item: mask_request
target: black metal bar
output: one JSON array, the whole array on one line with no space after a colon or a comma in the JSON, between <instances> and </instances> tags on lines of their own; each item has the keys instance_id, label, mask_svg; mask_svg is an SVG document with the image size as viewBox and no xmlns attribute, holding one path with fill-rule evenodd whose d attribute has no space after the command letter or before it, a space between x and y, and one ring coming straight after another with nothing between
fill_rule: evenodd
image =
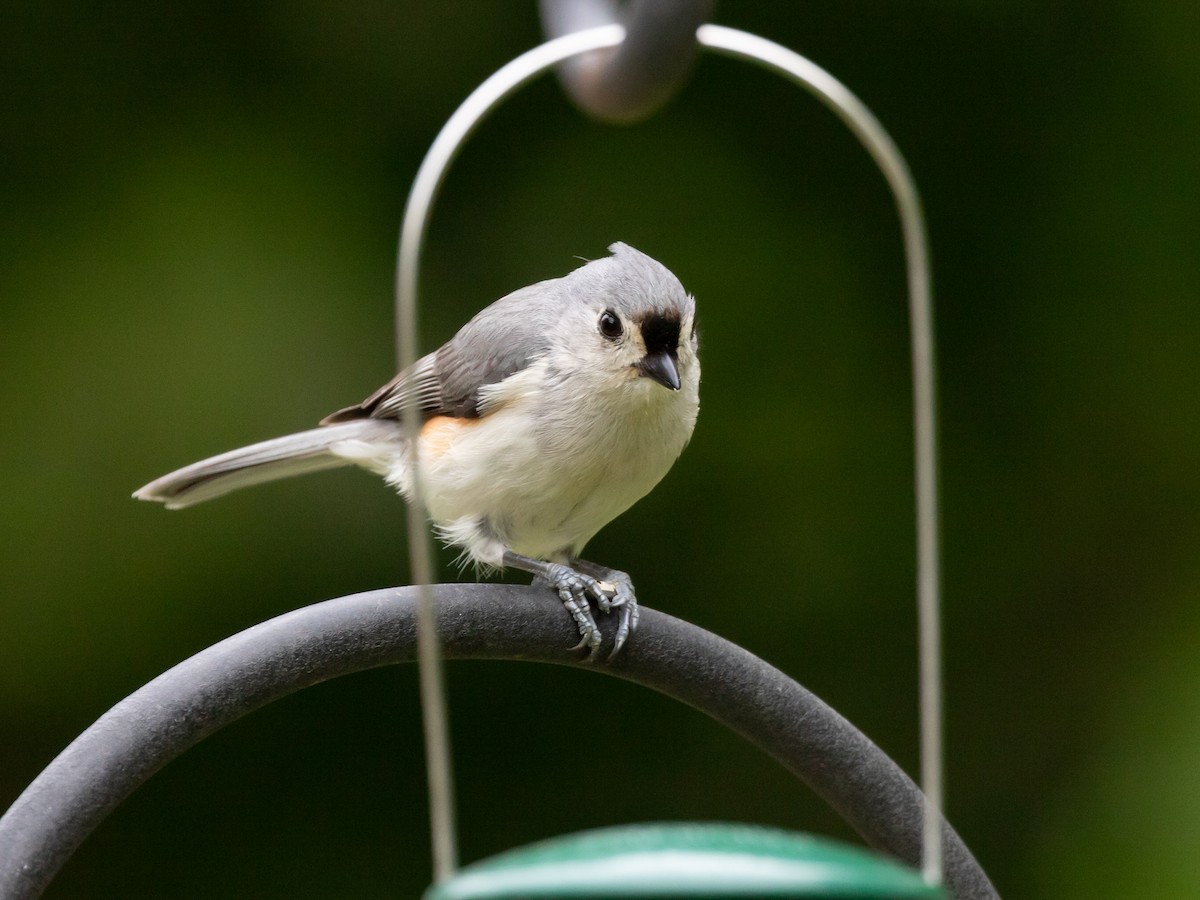
<instances>
[{"instance_id":1,"label":"black metal bar","mask_svg":"<svg viewBox=\"0 0 1200 900\"><path fill-rule=\"evenodd\" d=\"M177 665L113 707L63 751L27 788L0 821L0 898L30 900L39 896L74 850L112 810L158 769L210 734L250 712L302 688L351 672L415 659L416 588L402 587L343 597L291 612L234 635ZM920 863L922 803L919 790L891 759L840 715L786 675L736 645L686 622L643 608L639 631L613 663L589 666L570 650L578 637L556 598L543 589L499 584L447 584L432 588L447 659L518 659L579 666L647 686L701 710L762 748L803 780L849 822L871 846L916 866ZM946 886L956 898L994 898L998 894L952 827L943 822L946 850ZM612 617L603 617L606 642L612 642Z\"/></svg>"},{"instance_id":2,"label":"black metal bar","mask_svg":"<svg viewBox=\"0 0 1200 900\"><path fill-rule=\"evenodd\" d=\"M621 16L615 0L540 0L541 19L548 38L626 20L626 38L617 48L589 53L564 63L558 72L565 89L575 104L594 118L612 122L632 122L645 118L664 104L683 82L692 67L697 53L696 29L710 18L716 0L632 0L629 16Z\"/></svg>"}]
</instances>

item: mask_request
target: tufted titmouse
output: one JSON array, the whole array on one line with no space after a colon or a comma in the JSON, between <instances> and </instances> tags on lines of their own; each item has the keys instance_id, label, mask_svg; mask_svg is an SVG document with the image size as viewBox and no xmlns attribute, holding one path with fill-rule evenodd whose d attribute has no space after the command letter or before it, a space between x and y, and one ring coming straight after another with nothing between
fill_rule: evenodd
<instances>
[{"instance_id":1,"label":"tufted titmouse","mask_svg":"<svg viewBox=\"0 0 1200 900\"><path fill-rule=\"evenodd\" d=\"M245 486L353 463L378 473L408 498L413 478L401 419L406 404L415 402L423 420L417 446L422 498L441 538L482 567L521 569L549 583L570 613L592 658L599 649L600 633L590 612L589 597L604 612L619 612L615 655L639 621L637 604L629 575L578 558L591 536L656 486L689 441L697 417L699 378L694 301L668 269L634 248L615 242L610 257L589 262L566 276L517 290L483 309L440 349L419 360L365 400L325 417L318 428L255 444L192 464L145 485L133 497L180 509Z\"/></svg>"}]
</instances>

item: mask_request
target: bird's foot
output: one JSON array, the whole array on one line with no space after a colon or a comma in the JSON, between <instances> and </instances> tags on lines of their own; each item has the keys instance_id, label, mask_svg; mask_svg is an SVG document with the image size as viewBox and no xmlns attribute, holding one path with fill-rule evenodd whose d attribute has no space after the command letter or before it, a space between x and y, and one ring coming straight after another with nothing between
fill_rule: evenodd
<instances>
[{"instance_id":1,"label":"bird's foot","mask_svg":"<svg viewBox=\"0 0 1200 900\"><path fill-rule=\"evenodd\" d=\"M601 641L601 633L591 613L589 599L594 599L601 610L606 611L612 600L599 580L565 565L550 562L540 577L557 593L564 606L573 618L582 638L573 650L588 648L588 661L594 660L598 653Z\"/></svg>"},{"instance_id":2,"label":"bird's foot","mask_svg":"<svg viewBox=\"0 0 1200 900\"><path fill-rule=\"evenodd\" d=\"M637 626L639 617L639 608L630 576L621 571L604 567L582 560L573 560L573 566L577 571L595 578L603 594L597 600L597 605L600 611L607 614L615 610L618 615L618 626L613 649L609 656L609 661L617 655Z\"/></svg>"},{"instance_id":3,"label":"bird's foot","mask_svg":"<svg viewBox=\"0 0 1200 900\"><path fill-rule=\"evenodd\" d=\"M618 627L609 661L616 656L638 625L639 611L631 579L626 573L573 558L567 565L535 559L507 550L504 555L504 565L528 571L555 591L577 626L581 639L575 650L588 649L588 662L595 661L601 642L601 633L592 614L590 603L594 601L600 611L607 614L615 611L618 616Z\"/></svg>"}]
</instances>

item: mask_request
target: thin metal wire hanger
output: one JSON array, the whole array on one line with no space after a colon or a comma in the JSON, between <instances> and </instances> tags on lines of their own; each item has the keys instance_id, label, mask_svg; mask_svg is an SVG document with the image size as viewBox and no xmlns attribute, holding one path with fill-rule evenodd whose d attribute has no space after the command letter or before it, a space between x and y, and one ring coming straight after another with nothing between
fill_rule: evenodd
<instances>
[{"instance_id":1,"label":"thin metal wire hanger","mask_svg":"<svg viewBox=\"0 0 1200 900\"><path fill-rule=\"evenodd\" d=\"M705 24L695 31L699 45L720 54L752 62L799 85L822 101L851 129L881 169L895 199L901 225L907 269L914 390L915 483L917 518L917 587L919 620L921 784L925 798L924 809L922 871L927 882L942 883L943 851L940 826L943 791L942 713L936 408L931 282L924 215L912 175L893 141L867 107L835 77L802 56L769 40L727 27ZM443 126L419 168L405 208L397 256L396 289L398 362L402 370L417 359L417 290L420 260L432 207L450 164L474 129L501 102L533 78L563 62L592 51L616 47L625 39L626 29L614 23L553 38L512 60L477 87ZM433 605L428 585L432 582L431 541L419 494L420 478L414 478L408 520L413 581L420 589L418 646L422 706L429 781L434 880L450 878L457 865L452 770L441 662ZM420 425L418 410L411 405L403 415L411 454ZM414 452L409 464L418 465Z\"/></svg>"}]
</instances>

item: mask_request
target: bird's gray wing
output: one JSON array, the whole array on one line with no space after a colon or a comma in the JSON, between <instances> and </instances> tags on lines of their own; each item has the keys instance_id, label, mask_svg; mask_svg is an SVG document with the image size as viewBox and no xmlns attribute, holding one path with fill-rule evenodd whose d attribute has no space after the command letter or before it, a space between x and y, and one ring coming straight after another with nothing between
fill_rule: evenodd
<instances>
[{"instance_id":1,"label":"bird's gray wing","mask_svg":"<svg viewBox=\"0 0 1200 900\"><path fill-rule=\"evenodd\" d=\"M334 413L321 421L323 425L363 418L401 418L406 404L414 402L425 419L440 415L475 419L489 412L487 403L481 396L481 388L495 384L524 369L547 352L549 326L559 308L555 280L523 288L495 302L480 312L440 349L420 359L362 402Z\"/></svg>"},{"instance_id":2,"label":"bird's gray wing","mask_svg":"<svg viewBox=\"0 0 1200 900\"><path fill-rule=\"evenodd\" d=\"M320 425L328 425L365 418L391 418L400 419L407 404L414 401L424 419L439 414L443 404L440 384L436 371L436 354L428 354L400 373L360 403L339 410L321 420Z\"/></svg>"}]
</instances>

